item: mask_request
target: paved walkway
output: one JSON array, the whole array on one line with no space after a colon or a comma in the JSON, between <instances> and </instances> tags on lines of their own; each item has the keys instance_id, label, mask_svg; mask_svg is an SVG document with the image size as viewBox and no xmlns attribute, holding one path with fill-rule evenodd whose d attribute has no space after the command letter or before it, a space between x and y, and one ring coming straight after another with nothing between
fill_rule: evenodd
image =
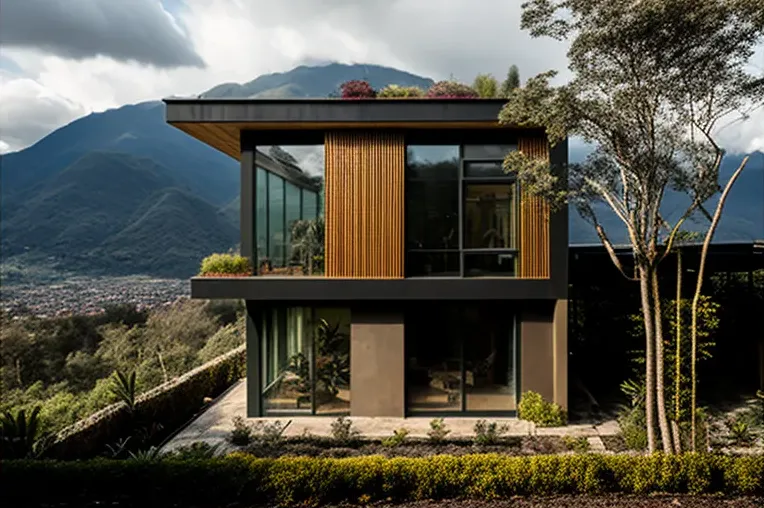
<instances>
[{"instance_id":1,"label":"paved walkway","mask_svg":"<svg viewBox=\"0 0 764 508\"><path fill-rule=\"evenodd\" d=\"M223 443L232 428L232 417L237 416L246 416L246 383L243 379L217 400L202 414L166 444L164 450L168 451L200 440L213 445ZM587 437L593 450L598 451L605 450L600 436L617 435L619 428L616 421L607 421L600 425L580 424L554 428L537 428L533 423L515 418L483 418L490 421L508 425L508 435L521 436L532 434L541 435ZM364 438L381 438L391 436L394 430L404 427L409 430L411 437L427 437L431 417L387 418L377 417L349 417ZM330 436L330 425L337 417L311 416L300 417L287 416L281 417L248 418L248 422L280 420L284 422L292 420L285 433L286 437L301 435L305 432L318 436ZM448 417L443 419L450 430L450 437L470 437L474 435L473 428L475 422L481 418L471 417Z\"/></svg>"}]
</instances>

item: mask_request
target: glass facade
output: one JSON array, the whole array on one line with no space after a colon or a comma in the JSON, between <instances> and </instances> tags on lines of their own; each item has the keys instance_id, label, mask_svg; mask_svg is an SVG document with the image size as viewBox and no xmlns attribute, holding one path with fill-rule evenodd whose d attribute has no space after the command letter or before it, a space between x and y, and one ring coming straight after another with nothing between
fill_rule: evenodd
<instances>
[{"instance_id":1,"label":"glass facade","mask_svg":"<svg viewBox=\"0 0 764 508\"><path fill-rule=\"evenodd\" d=\"M321 195L323 191L323 145L307 145L303 146L258 146L256 156L255 185L255 234L258 274L320 275L323 256L323 213Z\"/></svg>"},{"instance_id":2,"label":"glass facade","mask_svg":"<svg viewBox=\"0 0 764 508\"><path fill-rule=\"evenodd\" d=\"M407 360L407 411L413 413L503 412L516 410L516 357L515 318L504 306L491 304L461 305L425 303L411 309L406 315L405 325Z\"/></svg>"},{"instance_id":3,"label":"glass facade","mask_svg":"<svg viewBox=\"0 0 764 508\"><path fill-rule=\"evenodd\" d=\"M515 276L517 263L518 197L515 177L503 170L503 158L512 150L517 148L513 145L421 145L409 144L407 148L406 175L406 232L407 240L406 271L408 277L435 276Z\"/></svg>"},{"instance_id":4,"label":"glass facade","mask_svg":"<svg viewBox=\"0 0 764 508\"><path fill-rule=\"evenodd\" d=\"M290 307L269 309L262 312L260 318L261 362L261 395L265 414L301 413L325 415L348 414L350 406L350 311L346 308L322 308Z\"/></svg>"}]
</instances>

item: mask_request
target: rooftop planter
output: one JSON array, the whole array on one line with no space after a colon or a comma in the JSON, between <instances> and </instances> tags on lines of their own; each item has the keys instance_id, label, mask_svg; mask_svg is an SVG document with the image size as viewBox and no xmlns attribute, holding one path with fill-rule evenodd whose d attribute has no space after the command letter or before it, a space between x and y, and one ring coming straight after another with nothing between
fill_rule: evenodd
<instances>
[{"instance_id":1,"label":"rooftop planter","mask_svg":"<svg viewBox=\"0 0 764 508\"><path fill-rule=\"evenodd\" d=\"M479 99L480 95L472 86L449 80L436 82L426 91L414 86L402 86L391 84L377 91L366 81L360 80L353 80L343 83L340 87L340 98L345 99L404 98L415 99L419 98L436 99Z\"/></svg>"},{"instance_id":2,"label":"rooftop planter","mask_svg":"<svg viewBox=\"0 0 764 508\"><path fill-rule=\"evenodd\" d=\"M252 275L253 271L250 260L246 257L229 253L224 254L220 253L216 253L207 257L202 261L199 276L202 277L248 277Z\"/></svg>"}]
</instances>

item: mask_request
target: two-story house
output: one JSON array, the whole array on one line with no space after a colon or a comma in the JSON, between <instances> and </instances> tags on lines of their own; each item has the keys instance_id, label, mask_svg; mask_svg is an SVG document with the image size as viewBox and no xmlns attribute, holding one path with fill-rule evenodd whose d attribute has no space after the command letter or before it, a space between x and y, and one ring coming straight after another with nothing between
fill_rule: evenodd
<instances>
[{"instance_id":1,"label":"two-story house","mask_svg":"<svg viewBox=\"0 0 764 508\"><path fill-rule=\"evenodd\" d=\"M419 415L513 415L521 392L533 390L565 407L567 403L567 293L568 221L566 209L552 213L544 201L528 195L501 163L511 149L551 161L553 171L565 178L567 142L550 148L542 129L506 127L496 121L503 100L428 99L310 100L167 99L167 122L241 162L241 253L251 259L256 270L253 276L232 278L196 277L190 282L193 298L245 300L247 312L248 416L302 414L401 417Z\"/></svg>"}]
</instances>

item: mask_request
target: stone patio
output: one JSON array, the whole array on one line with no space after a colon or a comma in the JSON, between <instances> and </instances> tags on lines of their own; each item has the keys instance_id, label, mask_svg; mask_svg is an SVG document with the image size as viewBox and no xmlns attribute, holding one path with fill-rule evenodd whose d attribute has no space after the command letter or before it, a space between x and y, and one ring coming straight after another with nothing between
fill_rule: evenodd
<instances>
[{"instance_id":1,"label":"stone patio","mask_svg":"<svg viewBox=\"0 0 764 508\"><path fill-rule=\"evenodd\" d=\"M163 451L170 451L178 447L201 441L214 445L221 444L225 446L225 438L232 429L232 418L236 416L246 416L246 380L241 380L213 403L207 410L178 433L163 447ZM592 451L605 451L604 446L600 437L618 434L619 428L616 421L608 421L598 425L590 424L579 424L553 428L537 428L533 423L513 418L445 417L444 421L450 430L450 437L470 437L474 435L473 426L477 420L484 419L507 425L509 429L508 434L512 436L537 435L585 437L589 440ZM383 438L392 435L394 430L404 427L409 430L411 437L426 438L432 416L401 418L363 417L349 417L362 436L368 438ZM249 422L280 420L284 422L291 420L291 423L285 432L285 436L299 436L306 432L318 436L330 436L330 425L337 417L319 416L308 416L302 417L284 416L280 417L248 418Z\"/></svg>"}]
</instances>

